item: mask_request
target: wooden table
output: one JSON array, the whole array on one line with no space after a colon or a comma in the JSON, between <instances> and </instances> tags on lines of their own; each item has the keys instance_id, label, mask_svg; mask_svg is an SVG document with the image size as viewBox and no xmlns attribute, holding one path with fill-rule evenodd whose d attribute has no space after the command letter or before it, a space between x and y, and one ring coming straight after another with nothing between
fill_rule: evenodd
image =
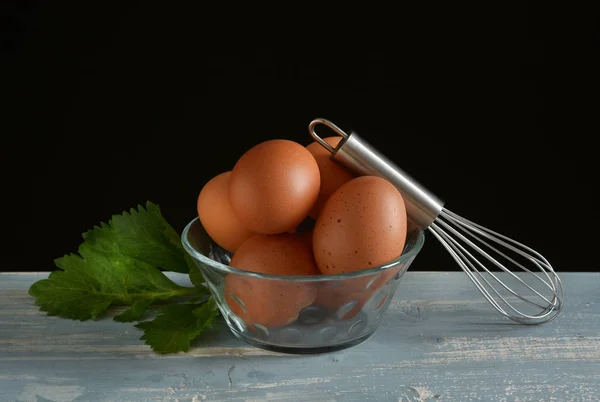
<instances>
[{"instance_id":1,"label":"wooden table","mask_svg":"<svg viewBox=\"0 0 600 402\"><path fill-rule=\"evenodd\" d=\"M561 274L567 291L565 311L554 321L541 326L516 325L496 314L480 296L463 273L408 272L405 277L379 329L371 339L361 345L336 353L308 356L282 355L246 345L231 335L223 323L206 339L186 354L160 356L154 353L139 339L140 333L131 323L123 324L107 319L96 322L77 322L48 316L38 312L27 292L28 286L48 274L0 274L0 401L7 401L388 401L600 401L600 273L579 273Z\"/></svg>"}]
</instances>

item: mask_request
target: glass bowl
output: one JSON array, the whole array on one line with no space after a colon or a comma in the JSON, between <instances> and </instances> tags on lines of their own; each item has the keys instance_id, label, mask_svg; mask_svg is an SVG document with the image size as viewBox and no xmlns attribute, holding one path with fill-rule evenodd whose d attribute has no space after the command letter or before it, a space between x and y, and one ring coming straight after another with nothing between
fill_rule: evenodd
<instances>
[{"instance_id":1,"label":"glass bowl","mask_svg":"<svg viewBox=\"0 0 600 402\"><path fill-rule=\"evenodd\" d=\"M199 219L195 218L185 228L182 234L182 244L200 270L226 322L233 334L247 343L264 349L287 353L324 353L347 348L359 344L373 335L386 311L402 277L424 244L424 234L419 229L408 233L404 250L399 258L385 265L345 274L309 276L281 276L255 273L230 267L231 254L216 244L205 231Z\"/></svg>"}]
</instances>

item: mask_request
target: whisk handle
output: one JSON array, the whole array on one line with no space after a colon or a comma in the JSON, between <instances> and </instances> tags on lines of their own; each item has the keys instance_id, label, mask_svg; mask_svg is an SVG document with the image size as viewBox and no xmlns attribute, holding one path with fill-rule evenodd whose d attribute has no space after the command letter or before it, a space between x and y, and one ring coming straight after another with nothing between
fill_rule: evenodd
<instances>
[{"instance_id":1,"label":"whisk handle","mask_svg":"<svg viewBox=\"0 0 600 402\"><path fill-rule=\"evenodd\" d=\"M392 162L381 154L354 131L347 134L326 119L314 119L309 126L309 131L313 138L332 153L331 158L340 163L350 170L361 175L371 175L381 177L392 183L400 192L403 196L409 218L419 227L424 229L430 226L443 209L443 202ZM319 123L327 126L342 137L337 147L333 148L317 135L314 128Z\"/></svg>"}]
</instances>

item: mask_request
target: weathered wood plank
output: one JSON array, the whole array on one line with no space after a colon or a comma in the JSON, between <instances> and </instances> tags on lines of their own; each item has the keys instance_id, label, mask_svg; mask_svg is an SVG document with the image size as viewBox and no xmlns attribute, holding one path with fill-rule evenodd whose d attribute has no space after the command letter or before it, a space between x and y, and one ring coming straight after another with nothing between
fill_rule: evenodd
<instances>
[{"instance_id":1,"label":"weathered wood plank","mask_svg":"<svg viewBox=\"0 0 600 402\"><path fill-rule=\"evenodd\" d=\"M161 356L153 353L138 339L141 333L130 324L121 324L108 319L95 322L78 322L51 317L38 312L27 292L29 285L48 274L0 274L0 400L23 401L304 401L600 401L600 274L590 273L561 274L568 294L564 311L553 323L532 327L515 325L495 314L462 273L408 272L405 277L377 333L366 343L344 351L316 356L293 356L274 353L248 346L231 335L223 324L208 334L187 354Z\"/></svg>"}]
</instances>

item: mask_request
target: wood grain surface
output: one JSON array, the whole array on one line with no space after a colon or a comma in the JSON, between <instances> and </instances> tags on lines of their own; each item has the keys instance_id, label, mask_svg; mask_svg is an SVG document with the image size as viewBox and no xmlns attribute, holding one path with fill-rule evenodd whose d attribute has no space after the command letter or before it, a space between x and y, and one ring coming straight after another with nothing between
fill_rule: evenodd
<instances>
[{"instance_id":1,"label":"wood grain surface","mask_svg":"<svg viewBox=\"0 0 600 402\"><path fill-rule=\"evenodd\" d=\"M79 322L47 316L39 311L26 291L33 282L46 277L48 273L0 274L0 401L181 401L493 401L600 401L600 273L565 273L561 275L567 292L565 310L555 321L541 326L525 326L514 324L495 313L462 273L409 272L405 276L377 333L365 343L340 352L308 356L285 355L266 351L245 344L231 334L223 322L197 342L188 354L157 355L139 340L141 333L130 323L117 323L108 318L95 322Z\"/></svg>"}]
</instances>

